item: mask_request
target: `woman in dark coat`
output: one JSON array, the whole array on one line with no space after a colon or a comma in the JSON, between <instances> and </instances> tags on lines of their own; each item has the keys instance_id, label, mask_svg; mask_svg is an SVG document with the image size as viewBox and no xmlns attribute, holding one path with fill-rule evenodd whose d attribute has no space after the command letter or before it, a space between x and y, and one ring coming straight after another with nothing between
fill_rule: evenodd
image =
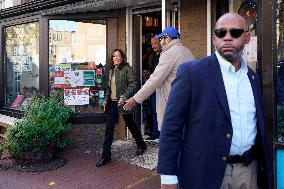
<instances>
[{"instance_id":1,"label":"woman in dark coat","mask_svg":"<svg viewBox=\"0 0 284 189\"><path fill-rule=\"evenodd\" d=\"M138 156L143 154L147 147L145 142L143 140L140 132L135 124L134 119L133 110L127 111L122 108L123 105L127 99L133 96L136 92L137 84L132 67L126 61L126 56L124 52L120 49L115 49L111 54L111 64L109 72L109 78L105 101L106 103L107 121L105 133L105 140L103 146L103 153L101 159L97 162L96 166L100 167L104 165L111 160L111 147L113 139L114 129L115 125L118 121L119 113L121 113L126 125L135 139L136 143L138 147L134 155Z\"/></svg>"}]
</instances>

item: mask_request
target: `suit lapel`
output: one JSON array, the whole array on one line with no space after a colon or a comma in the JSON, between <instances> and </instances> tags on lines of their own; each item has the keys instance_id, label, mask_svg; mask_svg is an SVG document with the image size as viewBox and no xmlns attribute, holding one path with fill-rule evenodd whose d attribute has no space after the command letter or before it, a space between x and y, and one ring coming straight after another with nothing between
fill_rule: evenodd
<instances>
[{"instance_id":1,"label":"suit lapel","mask_svg":"<svg viewBox=\"0 0 284 189\"><path fill-rule=\"evenodd\" d=\"M208 64L209 70L210 83L211 82L212 82L214 86L218 99L229 121L231 122L231 119L229 111L229 107L226 94L225 88L222 75L218 61L215 54L212 54L210 60Z\"/></svg>"},{"instance_id":2,"label":"suit lapel","mask_svg":"<svg viewBox=\"0 0 284 189\"><path fill-rule=\"evenodd\" d=\"M254 75L253 76L251 69L250 71L250 67L247 74L251 85L254 98L256 109L256 115L258 116L260 106L259 101L257 97L258 97L258 93L256 84L255 79L256 79Z\"/></svg>"}]
</instances>

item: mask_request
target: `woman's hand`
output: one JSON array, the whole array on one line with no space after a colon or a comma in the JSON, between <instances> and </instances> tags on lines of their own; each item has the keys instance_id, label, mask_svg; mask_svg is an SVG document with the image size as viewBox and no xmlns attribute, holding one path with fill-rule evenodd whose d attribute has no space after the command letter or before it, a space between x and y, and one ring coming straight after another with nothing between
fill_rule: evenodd
<instances>
[{"instance_id":1,"label":"woman's hand","mask_svg":"<svg viewBox=\"0 0 284 189\"><path fill-rule=\"evenodd\" d=\"M118 102L118 106L121 106L125 104L125 100L121 97L123 96L121 96Z\"/></svg>"}]
</instances>

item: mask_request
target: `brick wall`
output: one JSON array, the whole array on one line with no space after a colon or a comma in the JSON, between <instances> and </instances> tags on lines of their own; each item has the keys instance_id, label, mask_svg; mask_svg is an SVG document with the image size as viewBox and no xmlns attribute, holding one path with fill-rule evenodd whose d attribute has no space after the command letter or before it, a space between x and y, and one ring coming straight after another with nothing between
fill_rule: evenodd
<instances>
[{"instance_id":1,"label":"brick wall","mask_svg":"<svg viewBox=\"0 0 284 189\"><path fill-rule=\"evenodd\" d=\"M193 0L181 0L180 9L181 9L180 14L181 41L184 45L192 50L193 53L196 58L200 58L207 55L207 1L205 0L201 0L197 1Z\"/></svg>"},{"instance_id":2,"label":"brick wall","mask_svg":"<svg viewBox=\"0 0 284 189\"><path fill-rule=\"evenodd\" d=\"M217 0L212 0L211 3L211 25L212 31L215 27L216 21L216 5L217 1L216 3ZM211 50L213 51L215 47L214 48L212 41L211 43Z\"/></svg>"},{"instance_id":3,"label":"brick wall","mask_svg":"<svg viewBox=\"0 0 284 189\"><path fill-rule=\"evenodd\" d=\"M124 9L119 9L118 12L118 48L122 49L126 54L126 10ZM125 139L126 137L126 129L125 124L121 115L120 115L118 123L116 127L115 134L115 138L121 139Z\"/></svg>"},{"instance_id":4,"label":"brick wall","mask_svg":"<svg viewBox=\"0 0 284 189\"><path fill-rule=\"evenodd\" d=\"M126 10L124 9L119 9L118 12L118 48L120 48L125 51L126 54Z\"/></svg>"}]
</instances>

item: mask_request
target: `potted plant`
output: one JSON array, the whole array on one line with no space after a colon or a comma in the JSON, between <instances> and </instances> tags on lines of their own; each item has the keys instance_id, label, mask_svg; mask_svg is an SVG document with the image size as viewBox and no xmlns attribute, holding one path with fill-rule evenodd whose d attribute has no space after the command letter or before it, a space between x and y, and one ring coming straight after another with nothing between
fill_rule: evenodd
<instances>
[{"instance_id":1,"label":"potted plant","mask_svg":"<svg viewBox=\"0 0 284 189\"><path fill-rule=\"evenodd\" d=\"M52 159L57 148L60 149L66 148L71 142L71 138L67 137L65 133L71 129L71 124L70 122L73 112L71 108L64 105L63 100L63 96L58 93L47 98L42 95L34 95L29 104L24 107L24 115L22 119L14 125L8 127L6 133L6 139L5 139L2 147L10 153L12 157L16 159L18 163L23 163L39 161L48 161Z\"/></svg>"}]
</instances>

